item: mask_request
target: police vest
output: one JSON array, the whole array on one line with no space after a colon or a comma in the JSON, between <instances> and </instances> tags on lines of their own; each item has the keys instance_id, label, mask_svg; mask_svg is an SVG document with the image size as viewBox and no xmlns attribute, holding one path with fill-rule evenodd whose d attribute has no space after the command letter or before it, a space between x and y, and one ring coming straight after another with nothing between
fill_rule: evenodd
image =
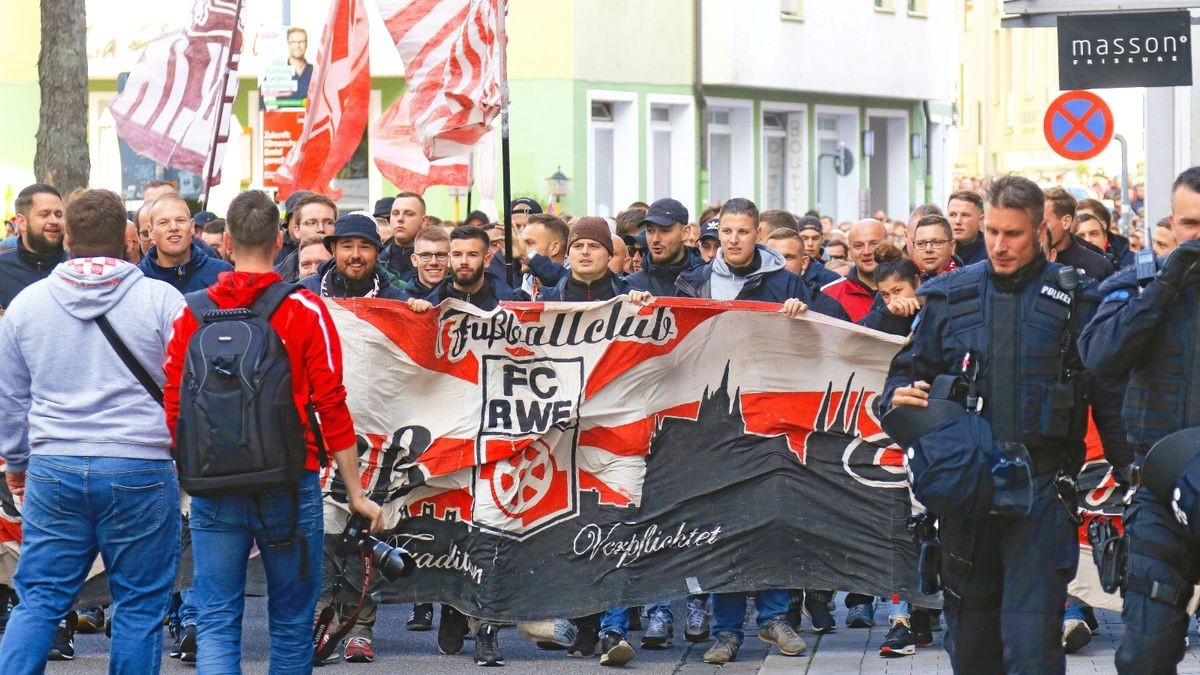
<instances>
[{"instance_id":1,"label":"police vest","mask_svg":"<svg viewBox=\"0 0 1200 675\"><path fill-rule=\"evenodd\" d=\"M980 366L977 384L984 399L983 414L990 422L997 441L1021 442L1033 452L1050 449L1075 452L1081 447L1086 421L1081 375L1068 379L1064 368L1075 354L1071 331L1073 292L1061 288L1056 274L1061 265L1048 262L1039 280L1033 280L1017 293L1002 293L989 278L985 264L970 266L948 277L949 340L958 355L969 350Z\"/></svg>"},{"instance_id":2,"label":"police vest","mask_svg":"<svg viewBox=\"0 0 1200 675\"><path fill-rule=\"evenodd\" d=\"M1184 291L1170 310L1164 313L1163 324L1156 329L1144 352L1139 364L1131 373L1124 403L1123 414L1129 440L1141 444L1153 444L1167 434L1186 428L1200 426L1200 377L1195 376L1196 368L1197 342L1200 338L1200 311L1196 310L1197 293L1193 288Z\"/></svg>"}]
</instances>

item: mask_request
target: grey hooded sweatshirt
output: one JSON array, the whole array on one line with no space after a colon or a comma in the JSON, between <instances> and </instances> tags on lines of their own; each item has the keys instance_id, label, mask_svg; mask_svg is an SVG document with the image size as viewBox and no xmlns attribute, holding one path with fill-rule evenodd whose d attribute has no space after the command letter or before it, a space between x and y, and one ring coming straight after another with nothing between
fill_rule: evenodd
<instances>
[{"instance_id":1,"label":"grey hooded sweatshirt","mask_svg":"<svg viewBox=\"0 0 1200 675\"><path fill-rule=\"evenodd\" d=\"M167 283L147 278L133 264L109 258L75 258L59 264L47 278L36 282L19 293L0 320L0 456L12 471L26 471L29 454L169 460L171 443L163 410L149 395L113 350L93 319L105 313L116 332L160 386L165 382L162 365L173 321L183 306L183 297Z\"/></svg>"}]
</instances>

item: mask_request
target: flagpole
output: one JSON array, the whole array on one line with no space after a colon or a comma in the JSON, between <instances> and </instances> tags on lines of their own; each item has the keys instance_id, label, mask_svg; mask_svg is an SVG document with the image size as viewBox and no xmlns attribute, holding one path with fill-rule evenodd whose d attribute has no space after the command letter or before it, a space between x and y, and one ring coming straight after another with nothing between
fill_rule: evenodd
<instances>
[{"instance_id":1,"label":"flagpole","mask_svg":"<svg viewBox=\"0 0 1200 675\"><path fill-rule=\"evenodd\" d=\"M505 90L502 97L501 112L501 133L502 191L505 234L505 260L507 282L510 288L514 288L515 270L515 262L512 254L514 230L512 225L509 126L509 98L507 84L507 58L505 25L506 5L505 0L498 0L498 36L504 47L500 66Z\"/></svg>"},{"instance_id":2,"label":"flagpole","mask_svg":"<svg viewBox=\"0 0 1200 675\"><path fill-rule=\"evenodd\" d=\"M238 0L235 7L234 24L230 39L229 52L226 62L226 67L221 81L220 94L217 117L214 127L213 138L209 153L204 184L204 192L203 207L207 210L213 175L215 169L216 153L222 126L222 122L225 112L225 100L227 95L228 81L234 58L234 49L240 29L240 16L244 0Z\"/></svg>"}]
</instances>

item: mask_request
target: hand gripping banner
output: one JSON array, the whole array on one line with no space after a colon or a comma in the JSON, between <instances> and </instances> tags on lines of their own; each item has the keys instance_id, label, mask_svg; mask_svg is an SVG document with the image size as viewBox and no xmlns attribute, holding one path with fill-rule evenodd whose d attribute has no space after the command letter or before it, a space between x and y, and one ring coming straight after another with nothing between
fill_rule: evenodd
<instances>
[{"instance_id":1,"label":"hand gripping banner","mask_svg":"<svg viewBox=\"0 0 1200 675\"><path fill-rule=\"evenodd\" d=\"M346 386L358 433L364 486L384 507L392 539L415 554L418 572L384 591L393 600L445 601L472 615L501 620L578 616L621 604L638 604L700 592L808 587L917 598L915 549L905 529L911 506L900 453L882 431L872 407L899 340L815 314L791 320L767 304L661 299L646 308L620 299L601 304L510 303L490 314L452 301L419 316L402 304L371 300L338 301L330 307L343 343ZM327 471L328 506L344 505L344 486ZM327 515L327 531L339 531L345 518Z\"/></svg>"}]
</instances>

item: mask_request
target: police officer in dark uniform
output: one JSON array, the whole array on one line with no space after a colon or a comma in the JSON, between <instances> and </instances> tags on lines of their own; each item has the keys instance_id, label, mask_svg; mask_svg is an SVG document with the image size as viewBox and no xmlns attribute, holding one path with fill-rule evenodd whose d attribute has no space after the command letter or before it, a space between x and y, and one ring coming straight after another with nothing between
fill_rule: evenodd
<instances>
[{"instance_id":1,"label":"police officer in dark uniform","mask_svg":"<svg viewBox=\"0 0 1200 675\"><path fill-rule=\"evenodd\" d=\"M1200 467L1187 464L1178 452L1195 451L1197 443L1173 444L1163 438L1184 429L1200 427L1200 370L1195 366L1200 347L1200 166L1182 172L1173 184L1171 224L1180 246L1162 261L1144 255L1101 285L1103 300L1092 323L1084 331L1079 343L1087 368L1130 377L1123 412L1125 427L1139 459L1144 461L1144 480L1123 517L1128 541L1127 562L1124 568L1124 636L1115 658L1121 673L1172 672L1183 657L1188 618L1185 610L1198 576L1200 541L1189 530L1186 503L1195 499L1188 486L1200 486Z\"/></svg>"},{"instance_id":2,"label":"police officer in dark uniform","mask_svg":"<svg viewBox=\"0 0 1200 675\"><path fill-rule=\"evenodd\" d=\"M946 645L955 673L1063 673L1066 665L1060 634L1067 586L1079 562L1073 505L1064 504L1063 477L1074 476L1082 462L1086 417L1081 368L1074 343L1099 299L1093 282L1075 269L1046 261L1043 244L1046 240L1043 192L1033 181L1004 175L990 184L984 232L989 260L944 274L921 286L917 294L927 301L916 320L913 336L893 360L881 402L884 409L905 406L928 407L930 384L941 375L971 372L972 405L987 423L996 442L1027 450L1026 507L1019 515L976 514L952 510L940 512L942 555L941 578L949 627ZM957 446L952 454L968 452Z\"/></svg>"}]
</instances>

